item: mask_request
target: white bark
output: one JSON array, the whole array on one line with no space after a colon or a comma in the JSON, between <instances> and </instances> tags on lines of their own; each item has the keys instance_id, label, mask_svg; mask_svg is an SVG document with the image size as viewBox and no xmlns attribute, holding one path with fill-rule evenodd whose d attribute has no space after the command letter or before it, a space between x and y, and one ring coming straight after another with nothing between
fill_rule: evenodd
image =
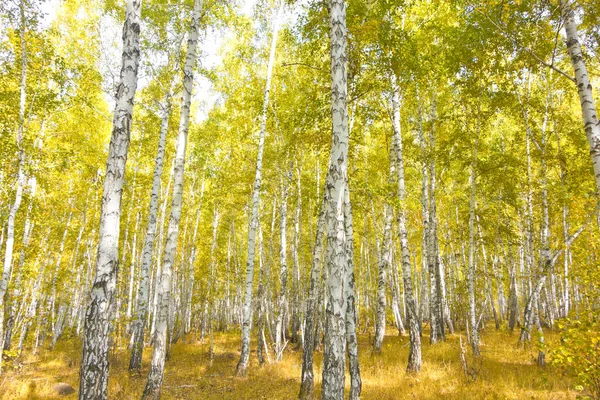
<instances>
[{"instance_id":1,"label":"white bark","mask_svg":"<svg viewBox=\"0 0 600 400\"><path fill-rule=\"evenodd\" d=\"M170 299L172 270L177 246L182 207L184 172L193 82L193 73L196 63L197 46L199 41L202 0L195 0L191 18L190 29L188 35L188 45L183 74L183 91L175 158L173 191L171 207L171 214L167 234L167 239L160 278L158 297L158 303L153 352L150 370L142 399L159 399L164 375L164 366L166 354L166 347L168 342L167 333Z\"/></svg>"},{"instance_id":2,"label":"white bark","mask_svg":"<svg viewBox=\"0 0 600 400\"><path fill-rule=\"evenodd\" d=\"M5 333L3 348L5 350L10 350L12 340L13 330L16 322L19 300L21 293L21 278L22 278L26 252L28 248L34 225L30 219L35 196L36 186L36 180L33 176L30 181L31 190L30 191L30 201L27 210L23 233L23 243L20 251L19 260L17 267L17 274L13 286L11 297L11 305L9 315L7 319Z\"/></svg>"},{"instance_id":3,"label":"white bark","mask_svg":"<svg viewBox=\"0 0 600 400\"><path fill-rule=\"evenodd\" d=\"M575 79L577 86L586 136L589 144L597 190L600 191L600 122L597 116L597 112L593 96L593 88L587 70L583 56L573 9L571 7L569 0L560 0L567 41L567 48L575 74Z\"/></svg>"},{"instance_id":4,"label":"white bark","mask_svg":"<svg viewBox=\"0 0 600 400\"><path fill-rule=\"evenodd\" d=\"M288 182L289 176L282 177L282 199L280 215L280 285L275 338L275 347L276 361L281 361L286 339L285 334L286 326L285 321L287 317L287 277L288 273L287 268L287 212Z\"/></svg>"},{"instance_id":5,"label":"white bark","mask_svg":"<svg viewBox=\"0 0 600 400\"><path fill-rule=\"evenodd\" d=\"M473 156L470 174L470 184L471 188L469 210L469 223L468 227L469 231L468 283L469 313L469 324L471 332L470 339L473 354L476 358L480 356L479 346L478 323L477 324L475 293L476 258L475 237L475 221L476 199L476 172L478 145L478 136L476 136L474 146ZM478 120L477 135L479 135L479 122Z\"/></svg>"},{"instance_id":6,"label":"white bark","mask_svg":"<svg viewBox=\"0 0 600 400\"><path fill-rule=\"evenodd\" d=\"M110 323L110 312L117 279L119 230L124 176L128 150L134 99L137 86L137 77L140 54L139 37L141 18L141 0L128 0L123 35L122 65L119 84L117 89L112 132L103 190L98 249L94 282L91 291L85 318L83 352L80 373L79 399L106 399L108 383L108 359Z\"/></svg>"},{"instance_id":7,"label":"white bark","mask_svg":"<svg viewBox=\"0 0 600 400\"><path fill-rule=\"evenodd\" d=\"M141 366L141 360L144 341L144 332L148 314L149 296L150 292L149 287L149 279L150 269L152 262L152 255L156 233L160 183L164 163L165 147L171 109L171 95L167 92L164 106L162 109L160 133L154 171L150 200L148 220L144 243L142 251L140 270L139 274L140 278L138 293L135 319L132 325L132 332L133 340L129 368L130 371L138 371Z\"/></svg>"},{"instance_id":8,"label":"white bark","mask_svg":"<svg viewBox=\"0 0 600 400\"><path fill-rule=\"evenodd\" d=\"M16 135L16 143L18 151L18 169L15 195L15 199L10 209L7 221L7 228L4 259L3 265L2 276L0 282L0 374L1 372L5 333L4 330L4 300L10 278L13 259L14 238L15 224L16 216L21 204L25 179L24 167L25 161L25 152L23 146L23 139L25 124L26 87L27 75L27 53L25 37L26 24L25 13L25 0L20 0L20 29L21 63L20 98L19 103L19 122Z\"/></svg>"},{"instance_id":9,"label":"white bark","mask_svg":"<svg viewBox=\"0 0 600 400\"><path fill-rule=\"evenodd\" d=\"M400 238L401 250L401 259L406 307L406 316L409 328L410 342L409 356L407 368L408 372L418 372L421 367L421 355L420 326L416 299L413 290L412 268L411 267L407 228L406 225L406 195L402 139L401 135L400 112L400 89L396 83L392 86L394 91L392 100L393 112L393 117L392 121L393 125L392 158L395 171L398 190L397 190L400 206L397 214L398 232Z\"/></svg>"},{"instance_id":10,"label":"white bark","mask_svg":"<svg viewBox=\"0 0 600 400\"><path fill-rule=\"evenodd\" d=\"M323 198L319 214L317 220L315 244L313 248L310 281L305 320L302 372L301 379L300 400L312 400L314 391L313 355L315 344L315 331L316 323L317 294L321 269L324 238L325 222L325 205L326 197Z\"/></svg>"},{"instance_id":11,"label":"white bark","mask_svg":"<svg viewBox=\"0 0 600 400\"><path fill-rule=\"evenodd\" d=\"M254 263L256 244L256 233L258 225L258 216L262 178L262 167L266 126L272 74L273 67L275 62L276 46L279 26L283 11L284 2L280 0L277 13L273 21L273 29L270 53L268 65L260 127L255 179L253 188L251 210L251 214L248 231L248 244L245 287L244 296L241 347L241 352L239 361L236 368L236 374L241 377L246 375L250 353L250 335L252 324L252 306L254 271Z\"/></svg>"},{"instance_id":12,"label":"white bark","mask_svg":"<svg viewBox=\"0 0 600 400\"><path fill-rule=\"evenodd\" d=\"M322 385L322 400L334 400L343 398L345 377L347 297L345 292L346 268L347 261L345 221L344 212L345 196L348 180L348 104L347 81L347 44L346 5L344 0L330 0L330 50L332 89L331 97L332 105L332 145L325 187L325 212L327 240L326 248L327 284L327 297Z\"/></svg>"},{"instance_id":13,"label":"white bark","mask_svg":"<svg viewBox=\"0 0 600 400\"><path fill-rule=\"evenodd\" d=\"M346 332L347 350L349 362L349 370L351 379L350 392L350 400L359 400L362 388L362 383L358 358L358 344L356 328L356 313L354 263L354 257L353 226L352 211L348 183L346 183L344 198L344 215L345 243L346 263L344 275L344 290L347 304L346 309Z\"/></svg>"},{"instance_id":14,"label":"white bark","mask_svg":"<svg viewBox=\"0 0 600 400\"><path fill-rule=\"evenodd\" d=\"M392 208L387 203L384 210L385 218L384 216L383 249L379 262L379 267L377 283L377 317L375 325L375 335L373 345L374 352L380 353L385 335L386 319L386 290L387 280L386 273L392 266L392 250L391 227L393 216Z\"/></svg>"}]
</instances>

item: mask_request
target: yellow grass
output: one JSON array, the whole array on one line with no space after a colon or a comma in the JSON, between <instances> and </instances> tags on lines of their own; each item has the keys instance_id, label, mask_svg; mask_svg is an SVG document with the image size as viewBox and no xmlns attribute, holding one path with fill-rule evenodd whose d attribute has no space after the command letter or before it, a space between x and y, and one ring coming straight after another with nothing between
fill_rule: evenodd
<instances>
[{"instance_id":1,"label":"yellow grass","mask_svg":"<svg viewBox=\"0 0 600 400\"><path fill-rule=\"evenodd\" d=\"M535 365L536 349L522 350L516 348L516 335L488 330L482 336L482 364L477 377L474 381L463 374L459 358L459 336L451 335L446 342L433 346L428 345L428 336L423 336L423 369L419 375L406 374L405 369L408 352L408 338L395 336L390 329L384 341L383 354L375 355L370 352L370 337L364 336L359 337L361 370L363 381L363 400L410 399L573 399L577 396L570 379L551 366L541 369ZM259 367L253 351L248 377L234 377L239 351L239 334L215 334L215 356L213 365L209 366L208 343L179 343L173 346L171 358L166 364L165 379L162 394L162 399L295 399L299 390L302 352L288 346L283 362ZM77 389L80 352L80 342L75 339L59 342L55 351L43 350L36 356L25 354L20 360L14 361L0 378L0 398L5 399L52 399L56 398L75 399L77 394L61 397L54 393L52 387L59 382L65 382ZM145 382L151 349L144 351L144 366L141 375L129 375L128 370L128 352L124 350L112 353L109 398L118 400L139 399ZM318 352L315 359L317 396L319 392L322 355ZM548 333L545 341L550 348L558 338Z\"/></svg>"}]
</instances>

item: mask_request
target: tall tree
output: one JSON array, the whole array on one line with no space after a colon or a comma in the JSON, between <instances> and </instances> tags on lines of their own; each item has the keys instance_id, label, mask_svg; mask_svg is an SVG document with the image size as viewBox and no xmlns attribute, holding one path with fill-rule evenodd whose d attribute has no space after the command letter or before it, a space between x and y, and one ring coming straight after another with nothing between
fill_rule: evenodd
<instances>
[{"instance_id":1,"label":"tall tree","mask_svg":"<svg viewBox=\"0 0 600 400\"><path fill-rule=\"evenodd\" d=\"M200 32L200 22L203 4L201 0L195 0L192 12L188 35L187 50L183 72L183 92L181 101L179 127L176 145L176 151L174 163L174 172L173 191L171 203L171 213L167 233L167 238L159 284L157 313L158 313L154 339L154 345L150 369L142 399L159 399L164 377L164 366L168 343L167 330L168 326L172 271L177 247L182 208L185 160L186 154L194 75L194 69L196 65L197 49Z\"/></svg>"},{"instance_id":2,"label":"tall tree","mask_svg":"<svg viewBox=\"0 0 600 400\"><path fill-rule=\"evenodd\" d=\"M21 204L26 179L24 170L25 166L25 152L23 144L23 139L25 127L25 116L27 73L27 50L25 33L26 27L25 5L25 0L21 0L19 4L20 25L19 28L19 39L21 50L21 63L19 97L19 120L16 135L16 143L18 154L18 167L17 178L14 202L11 205L7 221L7 225L6 240L2 276L0 282L0 373L2 366L2 358L5 337L4 326L5 298L12 269L16 216Z\"/></svg>"},{"instance_id":3,"label":"tall tree","mask_svg":"<svg viewBox=\"0 0 600 400\"><path fill-rule=\"evenodd\" d=\"M410 259L410 252L408 240L408 233L406 225L406 194L405 173L403 153L403 146L401 134L400 89L398 84L395 80L392 86L393 90L392 105L392 124L393 128L392 149L392 160L398 187L397 194L399 202L399 209L397 214L398 234L400 238L401 250L401 260L404 288L407 320L409 328L410 344L407 371L412 372L416 372L420 371L422 361L421 350L421 333L420 322L418 314L418 304L413 291L413 286L412 269Z\"/></svg>"},{"instance_id":4,"label":"tall tree","mask_svg":"<svg viewBox=\"0 0 600 400\"><path fill-rule=\"evenodd\" d=\"M600 121L598 117L593 95L593 89L584 59L577 30L577 25L575 19L575 15L569 0L560 0L560 4L565 28L567 43L567 48L575 74L575 81L577 85L585 131L590 148L597 191L600 192Z\"/></svg>"},{"instance_id":5,"label":"tall tree","mask_svg":"<svg viewBox=\"0 0 600 400\"><path fill-rule=\"evenodd\" d=\"M329 165L325 185L325 213L327 241L326 246L327 286L327 300L325 330L322 395L323 400L331 400L343 398L344 390L346 355L346 334L347 296L344 283L347 260L344 204L348 175L348 101L347 78L347 43L346 4L344 0L331 0L329 4L331 96L332 128L332 144Z\"/></svg>"},{"instance_id":6,"label":"tall tree","mask_svg":"<svg viewBox=\"0 0 600 400\"><path fill-rule=\"evenodd\" d=\"M259 133L259 138L255 177L252 194L251 215L248 231L248 245L246 269L246 275L243 310L242 339L241 354L236 369L237 376L242 376L246 375L250 353L250 336L252 324L252 305L256 240L256 233L259 221L259 213L260 194L262 179L262 168L265 136L267 119L267 115L271 85L272 72L275 61L277 41L279 26L283 11L284 4L283 0L280 0L277 13L273 20L273 25L270 53L267 69L267 73Z\"/></svg>"},{"instance_id":7,"label":"tall tree","mask_svg":"<svg viewBox=\"0 0 600 400\"><path fill-rule=\"evenodd\" d=\"M91 290L85 317L82 358L81 362L79 396L80 400L89 399L106 399L107 395L109 362L108 358L112 303L117 279L118 261L118 246L120 226L121 202L125 169L129 144L134 98L137 87L140 52L139 36L141 24L141 0L128 0L123 31L123 46L120 79L115 96L116 100L113 119L113 127L103 188L102 205L100 220L99 239L94 282Z\"/></svg>"},{"instance_id":8,"label":"tall tree","mask_svg":"<svg viewBox=\"0 0 600 400\"><path fill-rule=\"evenodd\" d=\"M155 238L156 234L159 193L164 160L166 139L171 111L171 94L169 90L165 95L165 101L161 108L161 121L157 154L156 156L150 200L147 228L141 257L140 278L137 301L137 312L132 327L132 339L131 354L129 368L130 371L137 371L141 368L142 354L144 343L144 333L148 313L149 295L149 277Z\"/></svg>"}]
</instances>

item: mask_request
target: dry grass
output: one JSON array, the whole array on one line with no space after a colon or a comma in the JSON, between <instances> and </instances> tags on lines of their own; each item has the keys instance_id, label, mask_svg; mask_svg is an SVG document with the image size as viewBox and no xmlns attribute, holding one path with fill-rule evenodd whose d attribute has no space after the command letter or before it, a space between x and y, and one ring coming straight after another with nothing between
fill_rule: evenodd
<instances>
[{"instance_id":1,"label":"dry grass","mask_svg":"<svg viewBox=\"0 0 600 400\"><path fill-rule=\"evenodd\" d=\"M407 374L404 370L408 354L407 337L386 336L382 355L371 354L368 336L360 337L360 353L364 400L409 399L574 399L577 393L570 388L572 381L550 366L542 370L534 364L535 349L521 350L516 348L516 335L488 330L482 337L482 363L478 376L474 381L463 374L459 359L458 335L451 335L446 342L433 346L428 345L428 336L423 337L423 371L417 375ZM283 362L259 368L253 352L248 376L243 378L235 377L234 373L239 353L239 334L216 334L215 339L215 355L213 366L209 366L208 343L179 343L173 346L171 359L167 362L162 399L293 399L297 397L301 367L301 352L288 348ZM52 389L57 382L65 382L77 388L80 351L80 343L76 339L59 342L55 351L42 350L37 356L27 354L12 364L0 378L0 397L4 399L47 399L60 398ZM128 354L126 349L111 355L111 374L109 386L109 398L118 400L139 399L145 382L151 349L144 351L144 366L141 375L130 375L127 370ZM319 352L316 356L316 386L320 386L320 372L322 356ZM550 348L556 339L551 333L545 338ZM62 398L75 399L76 393Z\"/></svg>"}]
</instances>

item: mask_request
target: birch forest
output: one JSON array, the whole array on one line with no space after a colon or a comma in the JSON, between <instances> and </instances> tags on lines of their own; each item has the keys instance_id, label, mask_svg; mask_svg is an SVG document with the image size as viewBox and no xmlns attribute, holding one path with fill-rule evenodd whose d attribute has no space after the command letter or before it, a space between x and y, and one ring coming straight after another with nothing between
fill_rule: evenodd
<instances>
[{"instance_id":1,"label":"birch forest","mask_svg":"<svg viewBox=\"0 0 600 400\"><path fill-rule=\"evenodd\" d=\"M600 399L600 91L600 0L1 0L0 11L0 399L323 399Z\"/></svg>"}]
</instances>

